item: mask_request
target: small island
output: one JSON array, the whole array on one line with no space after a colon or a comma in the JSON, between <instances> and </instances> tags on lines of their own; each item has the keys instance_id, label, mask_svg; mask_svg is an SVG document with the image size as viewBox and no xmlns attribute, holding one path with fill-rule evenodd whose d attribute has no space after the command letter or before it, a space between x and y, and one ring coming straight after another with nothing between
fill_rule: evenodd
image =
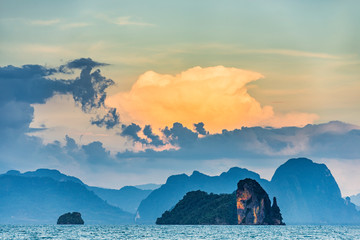
<instances>
[{"instance_id":1,"label":"small island","mask_svg":"<svg viewBox=\"0 0 360 240\"><path fill-rule=\"evenodd\" d=\"M83 225L84 223L84 222L81 216L81 213L77 212L69 213L71 212L64 214L59 217L57 221L57 224L60 225L65 225L69 224L78 225Z\"/></svg>"},{"instance_id":2,"label":"small island","mask_svg":"<svg viewBox=\"0 0 360 240\"><path fill-rule=\"evenodd\" d=\"M237 190L232 194L214 194L201 191L195 191L189 192L169 211L164 212L161 217L157 219L156 224L187 225L286 225L282 221L282 217L275 197L272 206L268 195L258 182L252 179L239 180Z\"/></svg>"}]
</instances>

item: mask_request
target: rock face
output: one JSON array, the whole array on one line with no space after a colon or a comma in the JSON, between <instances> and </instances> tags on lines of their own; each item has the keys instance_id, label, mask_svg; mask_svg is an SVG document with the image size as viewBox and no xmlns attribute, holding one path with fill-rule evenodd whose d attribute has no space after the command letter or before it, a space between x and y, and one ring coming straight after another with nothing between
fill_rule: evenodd
<instances>
[{"instance_id":1,"label":"rock face","mask_svg":"<svg viewBox=\"0 0 360 240\"><path fill-rule=\"evenodd\" d=\"M84 223L83 219L82 218L80 213L78 212L69 213L71 212L64 214L59 217L57 221L57 224L62 224L60 225L68 224L72 224L83 225Z\"/></svg>"},{"instance_id":2,"label":"rock face","mask_svg":"<svg viewBox=\"0 0 360 240\"><path fill-rule=\"evenodd\" d=\"M279 206L278 208L276 198L274 198L273 205L271 208L271 203L268 195L258 182L252 179L247 178L238 182L238 188L236 192L237 219L239 225L284 225L280 211Z\"/></svg>"}]
</instances>

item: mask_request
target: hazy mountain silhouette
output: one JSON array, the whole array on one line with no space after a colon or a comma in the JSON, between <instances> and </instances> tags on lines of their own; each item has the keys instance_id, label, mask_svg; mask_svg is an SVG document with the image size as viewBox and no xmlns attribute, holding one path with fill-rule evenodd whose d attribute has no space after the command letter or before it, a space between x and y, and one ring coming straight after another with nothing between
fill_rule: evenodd
<instances>
[{"instance_id":1,"label":"hazy mountain silhouette","mask_svg":"<svg viewBox=\"0 0 360 240\"><path fill-rule=\"evenodd\" d=\"M147 197L152 191L153 190L142 190L132 186L126 186L118 190L114 189L110 189L95 187L88 187L88 189L92 190L97 195L101 198L105 200L110 204L114 206L118 207L128 212L132 213L136 213L138 207L141 201Z\"/></svg>"},{"instance_id":2,"label":"hazy mountain silhouette","mask_svg":"<svg viewBox=\"0 0 360 240\"><path fill-rule=\"evenodd\" d=\"M118 208L110 205L89 190L82 184L71 181L57 181L49 177L27 177L8 174L0 175L0 223L7 224L55 224L59 216L65 212L80 212L87 224L120 224L131 223L133 220L133 215Z\"/></svg>"},{"instance_id":3,"label":"hazy mountain silhouette","mask_svg":"<svg viewBox=\"0 0 360 240\"><path fill-rule=\"evenodd\" d=\"M150 193L150 194L147 198L143 200L139 206L136 219L136 223L149 224L155 223L156 219L162 215L167 210L173 207L187 192L201 190L210 193L231 193L235 191L237 182L242 179L251 178L256 180L267 190L270 183L266 180L260 178L259 174L238 167L234 167L227 172L222 173L220 176L209 176L196 171L193 172L191 176L184 174L170 176L165 183L159 188Z\"/></svg>"},{"instance_id":4,"label":"hazy mountain silhouette","mask_svg":"<svg viewBox=\"0 0 360 240\"><path fill-rule=\"evenodd\" d=\"M350 195L351 202L353 202L356 206L356 207L360 212L360 192L359 194L351 196Z\"/></svg>"},{"instance_id":5,"label":"hazy mountain silhouette","mask_svg":"<svg viewBox=\"0 0 360 240\"><path fill-rule=\"evenodd\" d=\"M348 200L342 198L339 188L329 169L323 164L317 164L306 158L300 158L296 159L291 159L277 169L271 181L260 179L259 175L245 169L233 168L219 176L211 177L195 171L190 177L185 174L170 176L165 184L155 190L145 199L141 203L138 210L136 223L152 223L166 211L172 208L189 191L201 190L210 193L232 193L236 188L237 181L246 178L252 178L259 182L262 187L268 192L270 196L276 196L278 200L278 205L282 210L284 221L289 224L347 224L360 223L360 213L356 211L355 206Z\"/></svg>"},{"instance_id":6,"label":"hazy mountain silhouette","mask_svg":"<svg viewBox=\"0 0 360 240\"><path fill-rule=\"evenodd\" d=\"M75 177L66 175L57 170L51 169L39 169L35 171L30 171L22 173L16 170L11 170L6 173L6 175L10 175L28 177L48 177L60 182L66 181L70 181L84 185L84 186L104 200L109 204L120 208L125 211L131 213L135 213L141 201L147 197L150 194L151 190L144 190L134 187L130 186L126 186L120 189L111 189L96 187L89 186L85 184L79 179Z\"/></svg>"},{"instance_id":7,"label":"hazy mountain silhouette","mask_svg":"<svg viewBox=\"0 0 360 240\"><path fill-rule=\"evenodd\" d=\"M30 171L22 173L16 170L11 170L6 173L6 175L10 175L28 177L48 177L53 179L57 181L70 181L75 182L80 184L84 184L81 180L75 177L66 175L57 170L53 169L38 169L35 171Z\"/></svg>"},{"instance_id":8,"label":"hazy mountain silhouette","mask_svg":"<svg viewBox=\"0 0 360 240\"><path fill-rule=\"evenodd\" d=\"M154 190L160 187L163 184L159 184L149 183L150 184L145 184L137 185L133 186L135 187L142 190Z\"/></svg>"},{"instance_id":9,"label":"hazy mountain silhouette","mask_svg":"<svg viewBox=\"0 0 360 240\"><path fill-rule=\"evenodd\" d=\"M90 187L84 184L80 179L65 175L56 170L40 169L33 172L20 173L14 170L0 176L0 223L54 223L58 216L66 212L77 211L81 213L86 223L105 223L109 224L126 223L133 223L133 215L114 206L119 206L132 212L139 205L136 218L136 223L147 224L153 224L166 210L170 210L187 192L199 190L215 194L235 192L237 182L242 179L249 178L256 180L268 192L270 197L276 196L285 222L289 224L360 224L360 214L356 209L354 204L350 202L350 198L343 199L338 186L329 169L323 164L317 164L306 158L299 158L289 160L278 168L270 182L260 178L259 174L240 168L232 168L218 176L208 176L197 171L193 172L190 176L183 174L170 176L161 187L152 191L141 190L134 187L125 187L119 190ZM355 203L358 196L352 196Z\"/></svg>"},{"instance_id":10,"label":"hazy mountain silhouette","mask_svg":"<svg viewBox=\"0 0 360 240\"><path fill-rule=\"evenodd\" d=\"M355 206L342 198L340 190L335 180L330 171L325 164L317 164L306 158L299 158L295 159L291 159L277 169L271 181L271 186L272 194L278 198L278 203L283 213L284 220L289 223L296 224L343 224L360 223L360 214L355 210Z\"/></svg>"}]
</instances>

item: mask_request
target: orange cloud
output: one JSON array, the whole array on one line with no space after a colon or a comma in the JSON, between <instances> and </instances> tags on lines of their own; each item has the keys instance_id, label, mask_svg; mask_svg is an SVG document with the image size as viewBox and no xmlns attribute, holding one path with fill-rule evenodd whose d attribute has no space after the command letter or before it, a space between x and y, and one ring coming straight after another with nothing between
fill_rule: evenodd
<instances>
[{"instance_id":1,"label":"orange cloud","mask_svg":"<svg viewBox=\"0 0 360 240\"><path fill-rule=\"evenodd\" d=\"M212 132L218 132L224 129L230 129L239 128L243 126L272 126L276 127L287 126L302 126L309 123L312 123L317 116L313 114L301 113L294 113L283 115L276 115L271 106L263 106L247 92L247 84L264 77L259 73L235 68L228 68L223 66L207 67L208 68L195 67L175 75L160 74L153 71L148 71L141 75L134 84L129 92L121 92L107 98L106 103L109 107L116 107L121 117L122 121L129 122L135 122L139 124L150 124L155 128L162 128L170 125L175 122L179 122L188 127L192 128L193 123L204 122L206 129Z\"/></svg>"}]
</instances>

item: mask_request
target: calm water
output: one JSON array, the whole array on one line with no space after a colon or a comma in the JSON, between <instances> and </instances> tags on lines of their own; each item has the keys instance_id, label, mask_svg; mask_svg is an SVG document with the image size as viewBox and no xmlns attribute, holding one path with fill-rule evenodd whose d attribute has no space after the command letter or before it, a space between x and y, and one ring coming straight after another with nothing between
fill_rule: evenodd
<instances>
[{"instance_id":1,"label":"calm water","mask_svg":"<svg viewBox=\"0 0 360 240\"><path fill-rule=\"evenodd\" d=\"M52 225L30 226L0 225L0 239L59 239L63 240L68 239L179 239L183 240L188 239L327 239L349 239L353 240L360 239L360 226L158 226L154 225L148 226L138 226L134 225L124 226L108 226L94 225L72 226L60 226Z\"/></svg>"}]
</instances>

